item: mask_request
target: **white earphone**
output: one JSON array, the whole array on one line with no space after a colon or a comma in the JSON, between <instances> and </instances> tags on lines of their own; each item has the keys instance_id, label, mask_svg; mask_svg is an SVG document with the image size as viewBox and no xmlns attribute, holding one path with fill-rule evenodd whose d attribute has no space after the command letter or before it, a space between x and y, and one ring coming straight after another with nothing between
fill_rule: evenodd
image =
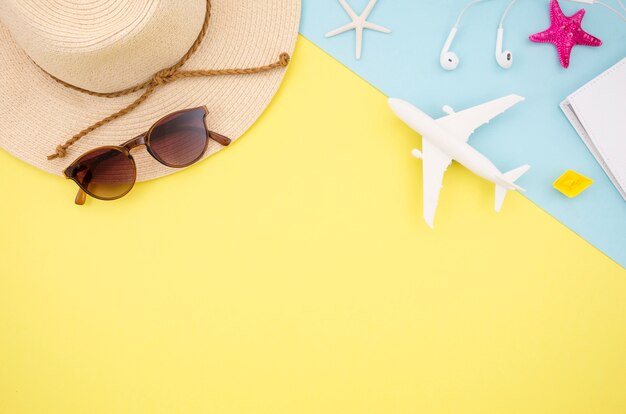
<instances>
[{"instance_id":1,"label":"white earphone","mask_svg":"<svg viewBox=\"0 0 626 414\"><path fill-rule=\"evenodd\" d=\"M513 61L513 56L511 50L502 50L503 45L504 29L504 22L510 10L517 0L512 0L507 7L504 12L499 24L497 32L497 37L495 53L496 60L500 67L504 69L508 69L512 67Z\"/></svg>"},{"instance_id":2,"label":"white earphone","mask_svg":"<svg viewBox=\"0 0 626 414\"><path fill-rule=\"evenodd\" d=\"M467 4L460 13L452 29L449 34L447 39L440 54L440 65L446 70L450 71L456 69L461 61L456 54L450 50L451 45L455 37L458 30L458 26L464 14L469 8L485 0L474 0ZM511 50L502 50L504 34L504 22L510 10L517 0L512 0L507 7L500 21L497 32L497 38L495 52L496 61L503 69L509 69L513 63L513 56Z\"/></svg>"},{"instance_id":3,"label":"white earphone","mask_svg":"<svg viewBox=\"0 0 626 414\"><path fill-rule=\"evenodd\" d=\"M453 70L457 68L459 64L459 59L457 55L449 50L452 43L457 32L457 27L453 27L449 34L447 39L440 54L440 63L443 68L448 71Z\"/></svg>"},{"instance_id":4,"label":"white earphone","mask_svg":"<svg viewBox=\"0 0 626 414\"><path fill-rule=\"evenodd\" d=\"M457 54L449 50L458 30L458 26L463 16L468 9L473 6L477 4L487 0L473 0L465 6L459 15L453 27L450 32L444 45L440 53L440 64L442 68L449 71L454 70L459 66L460 60Z\"/></svg>"},{"instance_id":5,"label":"white earphone","mask_svg":"<svg viewBox=\"0 0 626 414\"><path fill-rule=\"evenodd\" d=\"M495 55L497 63L503 68L506 69L510 69L513 63L513 59L512 52L509 50L502 51L503 39L504 31L503 27L498 27Z\"/></svg>"},{"instance_id":6,"label":"white earphone","mask_svg":"<svg viewBox=\"0 0 626 414\"><path fill-rule=\"evenodd\" d=\"M456 53L449 50L458 31L458 27L461 20L466 11L471 7L486 0L473 0L466 5L461 12L449 34L440 54L440 65L446 70L450 71L454 70L459 66L460 60ZM500 21L497 31L497 37L495 51L495 57L498 65L504 69L508 69L512 67L513 61L513 53L509 50L502 50L503 46L504 32L504 22L511 9L518 0L511 0L504 12ZM569 0L567 1L589 4L598 4L608 9L626 21L626 16L622 15L619 11L599 0ZM616 0L625 12L626 8L621 0Z\"/></svg>"}]
</instances>

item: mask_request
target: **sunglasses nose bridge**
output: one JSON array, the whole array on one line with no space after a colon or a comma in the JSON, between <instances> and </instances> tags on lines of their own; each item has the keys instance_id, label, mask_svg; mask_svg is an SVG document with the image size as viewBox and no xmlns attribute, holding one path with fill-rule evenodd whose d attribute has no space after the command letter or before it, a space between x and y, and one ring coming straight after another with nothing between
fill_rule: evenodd
<instances>
[{"instance_id":1,"label":"sunglasses nose bridge","mask_svg":"<svg viewBox=\"0 0 626 414\"><path fill-rule=\"evenodd\" d=\"M121 147L125 149L130 153L131 150L135 148L144 145L142 146L147 146L146 140L147 132L146 132L132 139L121 145Z\"/></svg>"}]
</instances>

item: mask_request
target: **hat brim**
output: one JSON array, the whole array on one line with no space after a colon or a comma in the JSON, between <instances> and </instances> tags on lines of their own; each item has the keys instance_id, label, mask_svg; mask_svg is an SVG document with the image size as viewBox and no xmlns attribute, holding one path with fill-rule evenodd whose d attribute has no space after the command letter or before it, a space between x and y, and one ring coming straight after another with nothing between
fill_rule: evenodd
<instances>
[{"instance_id":1,"label":"hat brim","mask_svg":"<svg viewBox=\"0 0 626 414\"><path fill-rule=\"evenodd\" d=\"M86 127L115 112L132 102L138 95L110 99L90 96L69 89L57 83L36 66L12 38L7 28L0 23L0 140L1 147L16 157L42 170L58 175L78 156L98 146L117 145L145 131L162 116L181 109L207 105L209 112L207 119L210 129L235 140L247 130L263 112L276 92L285 74L285 68L255 75L182 79L158 88L150 98L134 111L91 133L73 145L64 158L48 161L46 156L54 152L55 147ZM281 52L293 53L297 39L301 6L300 0L265 0L256 2L252 8L249 0L213 0L211 20L206 38L198 50L185 66L186 70L241 68L262 65L275 61ZM138 181L153 179L179 171L160 164L143 149L133 153L137 165ZM218 143L210 142L205 158L223 148Z\"/></svg>"}]
</instances>

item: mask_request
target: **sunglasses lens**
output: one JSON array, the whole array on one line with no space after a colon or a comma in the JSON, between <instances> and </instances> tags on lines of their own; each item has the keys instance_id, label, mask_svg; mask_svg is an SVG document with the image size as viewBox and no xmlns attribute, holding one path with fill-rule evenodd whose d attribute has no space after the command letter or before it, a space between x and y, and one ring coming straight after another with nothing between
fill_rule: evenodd
<instances>
[{"instance_id":1,"label":"sunglasses lens","mask_svg":"<svg viewBox=\"0 0 626 414\"><path fill-rule=\"evenodd\" d=\"M154 156L160 161L169 166L178 168L187 166L199 160L204 153L206 149L208 138L208 132L205 125L205 110L201 108L176 113L166 117L157 123L152 130L149 139L149 146Z\"/></svg>"},{"instance_id":2,"label":"sunglasses lens","mask_svg":"<svg viewBox=\"0 0 626 414\"><path fill-rule=\"evenodd\" d=\"M92 151L80 158L75 165L74 176L83 188L93 195L103 199L116 199L126 194L133 186L135 181L136 171L134 161L125 153L121 149L107 148L103 148Z\"/></svg>"}]
</instances>

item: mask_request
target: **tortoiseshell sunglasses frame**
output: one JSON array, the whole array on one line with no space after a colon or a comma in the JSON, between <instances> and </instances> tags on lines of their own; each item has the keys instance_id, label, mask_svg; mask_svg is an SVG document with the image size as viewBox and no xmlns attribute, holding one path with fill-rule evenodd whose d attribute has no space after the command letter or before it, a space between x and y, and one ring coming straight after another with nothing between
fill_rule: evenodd
<instances>
[{"instance_id":1,"label":"tortoiseshell sunglasses frame","mask_svg":"<svg viewBox=\"0 0 626 414\"><path fill-rule=\"evenodd\" d=\"M191 108L173 112L162 117L151 126L149 130L133 138L118 146L104 146L98 147L86 152L80 156L67 167L63 172L66 178L72 180L80 187L75 199L75 204L82 205L85 203L87 195L100 200L110 201L120 199L131 191L136 181L137 174L136 163L130 151L140 146L145 146L149 154L159 162L164 165L171 168L185 168L199 161L205 155L209 142L210 138L224 146L228 146L231 142L229 138L209 130L206 124L206 118L209 112L206 106ZM206 136L204 148L198 157L192 161L181 165L175 165L167 162L157 155L155 151L151 148L150 141L151 135L154 128L167 118L177 114L194 111L200 109L204 109L204 125ZM133 182L129 189L122 194L114 197L105 197L99 196L93 193L80 183L76 176L77 168L83 158L91 153L104 150L102 149L108 149L114 151L119 151L128 157L132 163L134 171L134 175Z\"/></svg>"}]
</instances>

